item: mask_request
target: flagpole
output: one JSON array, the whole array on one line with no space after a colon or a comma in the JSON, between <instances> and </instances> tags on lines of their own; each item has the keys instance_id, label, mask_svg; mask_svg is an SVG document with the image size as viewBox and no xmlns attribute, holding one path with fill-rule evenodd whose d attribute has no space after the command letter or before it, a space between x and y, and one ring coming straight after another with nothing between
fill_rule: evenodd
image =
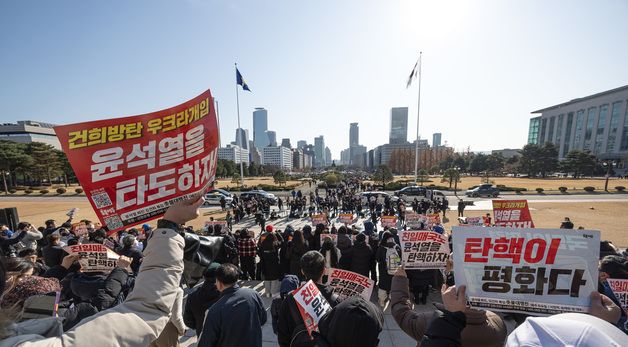
<instances>
[{"instance_id":1,"label":"flagpole","mask_svg":"<svg viewBox=\"0 0 628 347\"><path fill-rule=\"evenodd\" d=\"M217 126L218 130L219 147L222 147L220 132L220 122L219 113L218 100L214 98L215 110L216 110Z\"/></svg>"},{"instance_id":2,"label":"flagpole","mask_svg":"<svg viewBox=\"0 0 628 347\"><path fill-rule=\"evenodd\" d=\"M418 170L419 148L419 123L420 107L421 85L421 72L422 56L422 52L420 52L419 60L418 81L418 92L417 115L416 137L415 150L415 186L418 181Z\"/></svg>"},{"instance_id":3,"label":"flagpole","mask_svg":"<svg viewBox=\"0 0 628 347\"><path fill-rule=\"evenodd\" d=\"M241 133L240 134L241 128L240 121L239 100L239 92L238 85L236 82L236 92L237 108L238 130L237 130L239 137L239 141L240 151L238 155L239 156L240 164L240 176L241 187L244 187L244 181L243 166L242 153L243 147L242 143L243 137ZM237 63L235 63L236 75L237 77Z\"/></svg>"}]
</instances>

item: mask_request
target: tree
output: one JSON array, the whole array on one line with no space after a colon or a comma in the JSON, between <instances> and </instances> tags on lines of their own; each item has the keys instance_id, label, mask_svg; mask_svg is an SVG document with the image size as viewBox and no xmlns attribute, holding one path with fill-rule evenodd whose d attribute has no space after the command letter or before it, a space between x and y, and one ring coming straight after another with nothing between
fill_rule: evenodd
<instances>
[{"instance_id":1,"label":"tree","mask_svg":"<svg viewBox=\"0 0 628 347\"><path fill-rule=\"evenodd\" d=\"M63 175L65 186L67 187L69 182L68 181L72 182L77 180L76 176L67 157L64 152L59 150L55 150L59 164L59 168Z\"/></svg>"},{"instance_id":2,"label":"tree","mask_svg":"<svg viewBox=\"0 0 628 347\"><path fill-rule=\"evenodd\" d=\"M527 173L531 177L535 177L540 171L540 164L538 159L541 154L541 148L536 144L526 144L520 152L521 156L519 160L519 171Z\"/></svg>"},{"instance_id":3,"label":"tree","mask_svg":"<svg viewBox=\"0 0 628 347\"><path fill-rule=\"evenodd\" d=\"M320 178L324 181L327 187L334 187L338 185L342 179L342 178L338 173L334 172L329 172L324 175Z\"/></svg>"},{"instance_id":4,"label":"tree","mask_svg":"<svg viewBox=\"0 0 628 347\"><path fill-rule=\"evenodd\" d=\"M487 160L487 156L481 153L476 155L471 160L469 164L469 171L472 173L478 174L482 172L487 171L488 167Z\"/></svg>"},{"instance_id":5,"label":"tree","mask_svg":"<svg viewBox=\"0 0 628 347\"><path fill-rule=\"evenodd\" d=\"M547 142L542 148L541 146L539 161L540 171L543 178L545 178L547 174L553 172L557 170L559 166L558 155L559 154L558 149L553 143Z\"/></svg>"},{"instance_id":6,"label":"tree","mask_svg":"<svg viewBox=\"0 0 628 347\"><path fill-rule=\"evenodd\" d=\"M423 186L424 181L426 181L428 176L428 171L424 169L419 169L417 173L419 181L421 186Z\"/></svg>"},{"instance_id":7,"label":"tree","mask_svg":"<svg viewBox=\"0 0 628 347\"><path fill-rule=\"evenodd\" d=\"M285 185L285 184L287 180L287 175L281 170L277 170L273 175L274 182L280 186L283 184Z\"/></svg>"},{"instance_id":8,"label":"tree","mask_svg":"<svg viewBox=\"0 0 628 347\"><path fill-rule=\"evenodd\" d=\"M381 182L382 184L382 188L385 189L385 185L387 182L391 182L394 178L394 177L389 167L385 165L380 165L375 172L373 176L373 179L377 182Z\"/></svg>"},{"instance_id":9,"label":"tree","mask_svg":"<svg viewBox=\"0 0 628 347\"><path fill-rule=\"evenodd\" d=\"M489 171L494 175L501 175L504 167L505 160L504 157L500 154L491 154L486 157L486 161L487 171Z\"/></svg>"},{"instance_id":10,"label":"tree","mask_svg":"<svg viewBox=\"0 0 628 347\"><path fill-rule=\"evenodd\" d=\"M251 162L248 169L250 177L251 176L258 176L259 174L259 165L253 162Z\"/></svg>"},{"instance_id":11,"label":"tree","mask_svg":"<svg viewBox=\"0 0 628 347\"><path fill-rule=\"evenodd\" d=\"M560 164L561 170L569 173L573 173L573 178L578 178L585 174L593 174L597 164L596 157L588 151L573 150L566 154L564 160Z\"/></svg>"},{"instance_id":12,"label":"tree","mask_svg":"<svg viewBox=\"0 0 628 347\"><path fill-rule=\"evenodd\" d=\"M33 163L32 157L26 153L26 145L9 141L0 140L0 173L3 174L8 173L8 183L9 187L13 186L17 186L17 174L21 173L25 174Z\"/></svg>"},{"instance_id":13,"label":"tree","mask_svg":"<svg viewBox=\"0 0 628 347\"><path fill-rule=\"evenodd\" d=\"M231 183L234 183L239 186L241 182L241 178L239 174L238 173L234 173L231 180Z\"/></svg>"},{"instance_id":14,"label":"tree","mask_svg":"<svg viewBox=\"0 0 628 347\"><path fill-rule=\"evenodd\" d=\"M460 182L460 171L453 168L451 168L446 170L443 174L443 177L442 182L448 182L449 186L449 190L450 188L451 190L453 183Z\"/></svg>"},{"instance_id":15,"label":"tree","mask_svg":"<svg viewBox=\"0 0 628 347\"><path fill-rule=\"evenodd\" d=\"M26 145L26 153L32 157L33 161L32 170L40 181L47 180L50 185L52 182L52 178L61 174L60 165L58 156L55 152L55 148L50 145L38 142L33 142Z\"/></svg>"}]
</instances>

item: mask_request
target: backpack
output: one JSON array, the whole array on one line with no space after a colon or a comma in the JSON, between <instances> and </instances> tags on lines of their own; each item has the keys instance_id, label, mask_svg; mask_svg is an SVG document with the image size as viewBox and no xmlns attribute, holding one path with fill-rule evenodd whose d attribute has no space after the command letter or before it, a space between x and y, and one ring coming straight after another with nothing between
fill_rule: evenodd
<instances>
[{"instance_id":1,"label":"backpack","mask_svg":"<svg viewBox=\"0 0 628 347\"><path fill-rule=\"evenodd\" d=\"M294 301L289 305L289 309L292 320L297 323L292 333L291 338L290 347L318 347L321 339L320 335L314 333L311 338L308 333L307 329L299 312L297 306L296 301L292 300ZM335 293L333 293L330 298L329 303L335 306L339 301L339 296ZM289 294L291 296L293 295Z\"/></svg>"},{"instance_id":2,"label":"backpack","mask_svg":"<svg viewBox=\"0 0 628 347\"><path fill-rule=\"evenodd\" d=\"M401 259L397 251L396 246L391 248L386 247L386 257L387 271L389 275L394 275L397 269L401 264Z\"/></svg>"}]
</instances>

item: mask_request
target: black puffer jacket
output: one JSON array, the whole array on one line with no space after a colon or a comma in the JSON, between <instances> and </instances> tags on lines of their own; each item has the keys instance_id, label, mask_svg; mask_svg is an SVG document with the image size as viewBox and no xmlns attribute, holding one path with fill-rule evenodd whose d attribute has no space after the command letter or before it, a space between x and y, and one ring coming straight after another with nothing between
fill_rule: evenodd
<instances>
[{"instance_id":1,"label":"black puffer jacket","mask_svg":"<svg viewBox=\"0 0 628 347\"><path fill-rule=\"evenodd\" d=\"M350 269L352 261L352 253L353 249L351 239L347 234L338 234L338 238L337 247L341 253L341 257L338 264L339 268L346 270Z\"/></svg>"},{"instance_id":2,"label":"black puffer jacket","mask_svg":"<svg viewBox=\"0 0 628 347\"><path fill-rule=\"evenodd\" d=\"M352 271L368 277L370 272L374 270L375 261L375 257L374 253L369 245L367 245L365 241L356 241L353 247L350 271Z\"/></svg>"},{"instance_id":3,"label":"black puffer jacket","mask_svg":"<svg viewBox=\"0 0 628 347\"><path fill-rule=\"evenodd\" d=\"M184 322L187 326L196 330L197 337L199 337L202 331L205 316L207 309L217 301L220 296L220 293L216 287L214 280L205 280L205 282L188 295L183 315Z\"/></svg>"},{"instance_id":4,"label":"black puffer jacket","mask_svg":"<svg viewBox=\"0 0 628 347\"><path fill-rule=\"evenodd\" d=\"M99 311L107 309L113 306L124 286L127 282L128 274L126 270L116 267L108 275L98 274L79 273L73 276L70 282L70 287L73 295L82 302L89 302Z\"/></svg>"}]
</instances>

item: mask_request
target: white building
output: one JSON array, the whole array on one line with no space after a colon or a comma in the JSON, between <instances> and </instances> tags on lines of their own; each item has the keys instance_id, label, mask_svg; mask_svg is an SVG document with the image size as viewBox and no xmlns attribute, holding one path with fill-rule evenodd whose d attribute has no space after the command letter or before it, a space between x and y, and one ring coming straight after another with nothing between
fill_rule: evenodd
<instances>
[{"instance_id":1,"label":"white building","mask_svg":"<svg viewBox=\"0 0 628 347\"><path fill-rule=\"evenodd\" d=\"M262 164L280 167L283 170L288 171L292 171L293 166L293 162L292 151L288 148L280 146L274 147L263 147L262 158Z\"/></svg>"},{"instance_id":2,"label":"white building","mask_svg":"<svg viewBox=\"0 0 628 347\"><path fill-rule=\"evenodd\" d=\"M19 121L16 123L8 123L0 124L0 139L15 142L28 144L34 142L41 142L52 146L56 149L60 150L61 146L56 134L52 128L56 125L37 121L25 120L27 121Z\"/></svg>"},{"instance_id":3,"label":"white building","mask_svg":"<svg viewBox=\"0 0 628 347\"><path fill-rule=\"evenodd\" d=\"M234 162L238 165L241 161L247 164L249 161L249 152L247 149L243 149L237 145L230 144L225 147L218 148L218 158L220 159L229 160Z\"/></svg>"}]
</instances>

